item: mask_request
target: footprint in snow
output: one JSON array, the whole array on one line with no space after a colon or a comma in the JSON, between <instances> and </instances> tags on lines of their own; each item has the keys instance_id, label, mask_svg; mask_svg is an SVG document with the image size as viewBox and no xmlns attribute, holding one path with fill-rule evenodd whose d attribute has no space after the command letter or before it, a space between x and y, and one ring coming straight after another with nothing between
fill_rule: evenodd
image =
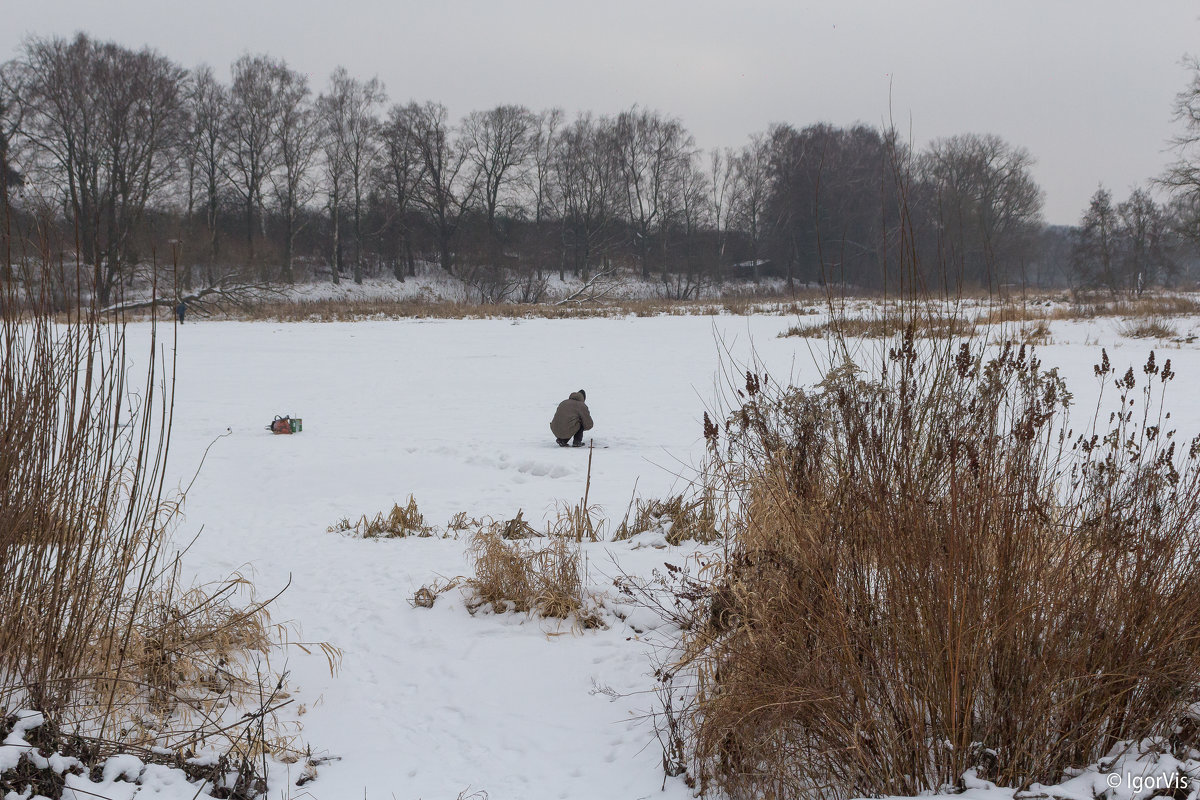
<instances>
[{"instance_id":1,"label":"footprint in snow","mask_svg":"<svg viewBox=\"0 0 1200 800\"><path fill-rule=\"evenodd\" d=\"M570 474L570 470L560 465L554 464L548 464L543 462L525 461L518 464L518 471L525 474L541 477L561 478Z\"/></svg>"}]
</instances>

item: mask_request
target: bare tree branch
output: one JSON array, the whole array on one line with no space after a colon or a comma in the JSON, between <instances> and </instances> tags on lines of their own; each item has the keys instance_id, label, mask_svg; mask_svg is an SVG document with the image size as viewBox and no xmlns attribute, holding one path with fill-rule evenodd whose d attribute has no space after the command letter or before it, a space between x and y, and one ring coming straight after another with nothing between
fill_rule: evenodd
<instances>
[{"instance_id":1,"label":"bare tree branch","mask_svg":"<svg viewBox=\"0 0 1200 800\"><path fill-rule=\"evenodd\" d=\"M618 287L616 282L605 280L616 272L616 268L610 268L596 273L577 290L567 297L555 303L556 307L572 303L579 304L598 301L607 297Z\"/></svg>"},{"instance_id":2,"label":"bare tree branch","mask_svg":"<svg viewBox=\"0 0 1200 800\"><path fill-rule=\"evenodd\" d=\"M173 310L181 302L186 304L190 312L206 315L232 308L247 309L268 300L281 298L283 293L281 289L267 282L249 283L234 280L233 276L224 276L214 285L189 294L179 295L162 295L145 300L116 304L103 308L103 312L126 312L159 306Z\"/></svg>"}]
</instances>

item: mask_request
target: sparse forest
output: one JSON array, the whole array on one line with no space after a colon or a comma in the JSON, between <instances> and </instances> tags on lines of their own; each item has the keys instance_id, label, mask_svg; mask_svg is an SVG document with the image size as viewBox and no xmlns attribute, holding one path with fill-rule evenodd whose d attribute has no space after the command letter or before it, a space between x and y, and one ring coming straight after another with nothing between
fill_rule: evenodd
<instances>
[{"instance_id":1,"label":"sparse forest","mask_svg":"<svg viewBox=\"0 0 1200 800\"><path fill-rule=\"evenodd\" d=\"M1179 161L1159 183L1176 199L1166 206L1140 187L1120 204L1101 188L1075 229L1045 225L1030 151L990 134L957 134L916 150L893 130L864 125L779 124L750 136L742 147L701 151L681 119L637 105L612 117L501 105L454 120L438 102L395 102L381 82L336 69L322 88L275 56L246 54L231 65L228 83L209 65L188 70L149 48L136 51L81 34L72 39L32 38L0 71L0 242L14 265L39 253L62 265L63 294L81 287L106 305L155 265L171 267L180 292L218 285L231 277L260 284L352 280L384 276L403 282L426 263L460 279L475 302L540 302L551 277L627 276L652 282L666 299L688 299L726 280L781 279L788 286L835 283L853 291L896 290L904 274L937 291L1065 287L1135 293L1187 277L1197 233L1194 123L1178 141ZM1177 114L1186 121L1198 90L1181 93Z\"/></svg>"}]
</instances>

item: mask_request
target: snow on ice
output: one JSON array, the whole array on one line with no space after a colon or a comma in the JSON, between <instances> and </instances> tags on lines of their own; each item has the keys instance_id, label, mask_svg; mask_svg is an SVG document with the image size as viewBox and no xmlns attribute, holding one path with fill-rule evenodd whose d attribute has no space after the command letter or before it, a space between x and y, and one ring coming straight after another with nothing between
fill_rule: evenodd
<instances>
[{"instance_id":1,"label":"snow on ice","mask_svg":"<svg viewBox=\"0 0 1200 800\"><path fill-rule=\"evenodd\" d=\"M662 497L685 488L703 451L701 415L722 416L719 402L755 360L778 381L811 381L820 373L821 341L776 337L797 320L783 316L712 316L545 320L416 320L339 323L192 322L177 330L177 383L170 470L181 487L200 469L187 499L180 541L201 533L185 557L186 568L203 582L243 571L266 596L291 583L274 607L273 618L300 623L304 641L328 641L345 653L339 674L330 677L324 658L292 650L288 667L303 714L304 737L317 751L336 756L304 790L316 798L385 797L440 799L484 789L490 799L692 797L681 779L663 780L661 752L648 716L654 704L653 657L668 637L653 617L609 602L608 629L584 631L523 615L469 614L454 591L426 610L409 604L414 591L436 578L467 574L463 539L362 540L326 531L338 519L385 511L413 494L428 524L444 525L456 512L509 519L520 509L535 524L554 514L558 501L577 502L585 489L588 451L557 448L547 425L558 401L584 387L596 426L590 498L618 523L635 489L641 497ZM1085 416L1098 385L1091 371L1103 342L1118 369L1143 363L1151 344L1118 339L1113 320L1054 324L1054 343L1038 350L1047 367L1060 365ZM660 534L649 533L626 542L586 544L590 586L611 596L612 579L622 572L645 576L668 560L679 564L695 547L665 548ZM1182 437L1200 426L1190 404L1200 388L1200 349L1159 343L1159 358L1170 357L1180 377L1170 391ZM1059 797L1093 797L1105 778L1093 769L1046 793ZM278 413L303 417L303 434L272 437L263 427ZM968 794L980 800L1008 800L1013 792L976 781ZM1138 761L1136 752L1118 766L1163 772L1196 766ZM1118 788L1109 795L1128 800L1135 792ZM133 325L134 340L149 326Z\"/></svg>"}]
</instances>

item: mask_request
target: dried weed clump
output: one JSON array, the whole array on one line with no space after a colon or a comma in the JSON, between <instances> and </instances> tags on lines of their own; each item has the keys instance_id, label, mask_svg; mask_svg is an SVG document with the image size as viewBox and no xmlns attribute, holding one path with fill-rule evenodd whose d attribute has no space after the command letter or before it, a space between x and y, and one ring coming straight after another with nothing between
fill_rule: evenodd
<instances>
[{"instance_id":1,"label":"dried weed clump","mask_svg":"<svg viewBox=\"0 0 1200 800\"><path fill-rule=\"evenodd\" d=\"M1151 317L1147 318L1135 318L1127 320L1118 326L1118 332L1124 337L1139 339L1175 339L1179 335L1177 329L1166 320L1159 317Z\"/></svg>"},{"instance_id":2,"label":"dried weed clump","mask_svg":"<svg viewBox=\"0 0 1200 800\"><path fill-rule=\"evenodd\" d=\"M722 535L718 526L716 499L711 491L701 491L696 497L688 498L683 493L663 499L638 499L634 505L632 518L627 514L614 533L614 540L625 540L647 531L662 531L668 544L676 545L688 540L704 543L711 543L719 540Z\"/></svg>"},{"instance_id":3,"label":"dried weed clump","mask_svg":"<svg viewBox=\"0 0 1200 800\"><path fill-rule=\"evenodd\" d=\"M855 365L846 355L812 388L772 388L749 373L743 401L723 426L705 426L715 469L737 500L728 556L679 589L686 608L677 660L661 670L670 764L682 753L702 794L737 798L800 797L817 790L830 797L913 795L954 784L971 767L983 778L1015 787L1060 780L1064 770L1096 762L1123 741L1169 736L1200 682L1200 442L1178 443L1164 425L1162 391L1174 371L1151 356L1141 370L1116 371L1105 353L1094 372L1115 398L1113 415L1070 425L1068 387L1025 346L920 340L910 331L874 363Z\"/></svg>"},{"instance_id":4,"label":"dried weed clump","mask_svg":"<svg viewBox=\"0 0 1200 800\"><path fill-rule=\"evenodd\" d=\"M357 522L352 523L349 518L343 518L326 529L329 533L349 533L362 538L401 538L410 536L423 537L431 537L437 533L437 528L425 524L424 517L419 510L414 497L411 494L405 507L395 503L387 516L380 512L372 518L363 514Z\"/></svg>"},{"instance_id":5,"label":"dried weed clump","mask_svg":"<svg viewBox=\"0 0 1200 800\"><path fill-rule=\"evenodd\" d=\"M512 519L491 523L491 530L505 540L517 540L533 538L539 535L529 522L524 519L523 510L519 509L516 516Z\"/></svg>"},{"instance_id":6,"label":"dried weed clump","mask_svg":"<svg viewBox=\"0 0 1200 800\"><path fill-rule=\"evenodd\" d=\"M572 618L583 628L601 627L603 623L596 611L596 601L586 591L583 559L577 542L566 536L554 535L538 542L504 539L497 531L484 529L477 532L471 539L469 553L473 563L473 575L465 579L475 598L467 606L471 612L484 605L490 605L495 612L513 611L560 619Z\"/></svg>"},{"instance_id":7,"label":"dried weed clump","mask_svg":"<svg viewBox=\"0 0 1200 800\"><path fill-rule=\"evenodd\" d=\"M598 541L602 539L605 525L602 510L598 505L588 503L586 497L578 503L559 503L557 516L549 528L551 536L558 536L577 543Z\"/></svg>"},{"instance_id":8,"label":"dried weed clump","mask_svg":"<svg viewBox=\"0 0 1200 800\"><path fill-rule=\"evenodd\" d=\"M149 708L156 712L189 711L212 714L218 706L240 703L259 687L241 671L245 665L236 663L245 656L255 653L265 657L274 642L267 610L255 604L243 607L227 602L239 588L249 584L237 577L214 591L196 588L181 593L155 592L149 597L145 612L130 624L132 634L125 646L128 662L123 672L104 675L102 689L113 696L117 709L141 701L141 686L149 687ZM146 738L133 740L139 744L153 743Z\"/></svg>"},{"instance_id":9,"label":"dried weed clump","mask_svg":"<svg viewBox=\"0 0 1200 800\"><path fill-rule=\"evenodd\" d=\"M124 644L126 660L121 669L97 673L96 690L106 698L105 714L91 723L114 733L124 747L157 748L179 753L195 752L218 744L227 759L248 763L270 756L287 764L301 760L305 750L295 718L282 718L277 712L292 702L285 673L271 667L271 653L291 639L289 627L271 622L268 602L253 601L253 585L237 576L220 584L176 591L172 585L150 593L137 617L127 622L130 633ZM331 674L336 672L342 652L328 643L293 643L306 652L314 645L326 656ZM249 736L239 720L257 715L254 729Z\"/></svg>"},{"instance_id":10,"label":"dried weed clump","mask_svg":"<svg viewBox=\"0 0 1200 800\"><path fill-rule=\"evenodd\" d=\"M1047 322L1042 319L1033 323L1026 325L1019 329L1018 334L1020 344L1032 346L1043 346L1051 343L1051 330Z\"/></svg>"},{"instance_id":11,"label":"dried weed clump","mask_svg":"<svg viewBox=\"0 0 1200 800\"><path fill-rule=\"evenodd\" d=\"M897 336L910 329L916 337L944 337L948 336L969 337L975 335L975 323L957 314L930 313L906 314L895 313L874 317L852 317L836 314L828 321L806 325L794 326L781 333L779 337L827 338L862 338L885 339Z\"/></svg>"}]
</instances>

